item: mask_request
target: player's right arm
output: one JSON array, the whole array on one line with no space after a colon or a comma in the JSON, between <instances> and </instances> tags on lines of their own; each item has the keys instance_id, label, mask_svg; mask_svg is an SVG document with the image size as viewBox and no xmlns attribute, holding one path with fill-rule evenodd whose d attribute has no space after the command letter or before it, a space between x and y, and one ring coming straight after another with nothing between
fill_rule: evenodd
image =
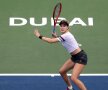
<instances>
[{"instance_id":1,"label":"player's right arm","mask_svg":"<svg viewBox=\"0 0 108 90\"><path fill-rule=\"evenodd\" d=\"M59 41L58 38L51 38L45 37L41 35L40 34L38 30L35 30L34 32L35 36L41 39L46 42L51 43L55 43Z\"/></svg>"}]
</instances>

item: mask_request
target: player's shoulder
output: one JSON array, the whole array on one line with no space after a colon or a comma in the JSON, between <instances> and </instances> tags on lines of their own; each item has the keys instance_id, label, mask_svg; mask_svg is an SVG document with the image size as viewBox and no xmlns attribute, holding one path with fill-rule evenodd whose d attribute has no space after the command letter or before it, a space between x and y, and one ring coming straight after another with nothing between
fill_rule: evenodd
<instances>
[{"instance_id":1,"label":"player's shoulder","mask_svg":"<svg viewBox=\"0 0 108 90\"><path fill-rule=\"evenodd\" d=\"M67 32L61 35L61 37L65 39L70 39L72 36L73 35L69 32Z\"/></svg>"},{"instance_id":2,"label":"player's shoulder","mask_svg":"<svg viewBox=\"0 0 108 90\"><path fill-rule=\"evenodd\" d=\"M62 36L67 37L73 36L71 32L67 32L62 35Z\"/></svg>"},{"instance_id":3,"label":"player's shoulder","mask_svg":"<svg viewBox=\"0 0 108 90\"><path fill-rule=\"evenodd\" d=\"M67 32L61 35L62 36L63 36L71 34L70 32Z\"/></svg>"}]
</instances>

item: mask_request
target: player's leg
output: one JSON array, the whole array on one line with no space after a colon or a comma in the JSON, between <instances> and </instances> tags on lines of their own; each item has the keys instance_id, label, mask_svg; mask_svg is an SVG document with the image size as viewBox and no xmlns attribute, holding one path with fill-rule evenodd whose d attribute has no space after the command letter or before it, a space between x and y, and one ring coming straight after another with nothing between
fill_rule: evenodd
<instances>
[{"instance_id":1,"label":"player's leg","mask_svg":"<svg viewBox=\"0 0 108 90\"><path fill-rule=\"evenodd\" d=\"M74 65L74 66L72 74L71 79L78 87L80 90L87 90L85 86L82 81L81 82L78 78L80 74L83 70L85 66L85 65L77 63Z\"/></svg>"},{"instance_id":2,"label":"player's leg","mask_svg":"<svg viewBox=\"0 0 108 90\"><path fill-rule=\"evenodd\" d=\"M61 75L63 79L66 83L68 87L72 87L72 86L68 78L67 73L68 71L74 67L74 61L73 63L71 59L68 59L60 69L59 72Z\"/></svg>"}]
</instances>

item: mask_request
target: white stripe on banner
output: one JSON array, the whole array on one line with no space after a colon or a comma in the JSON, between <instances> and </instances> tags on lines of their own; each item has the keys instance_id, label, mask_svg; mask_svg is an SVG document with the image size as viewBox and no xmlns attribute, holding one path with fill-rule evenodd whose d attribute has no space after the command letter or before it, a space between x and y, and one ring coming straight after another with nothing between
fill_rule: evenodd
<instances>
[{"instance_id":1,"label":"white stripe on banner","mask_svg":"<svg viewBox=\"0 0 108 90\"><path fill-rule=\"evenodd\" d=\"M38 74L34 74L24 73L25 74L21 73L16 73L8 74L4 73L6 74L0 74L0 76L49 76L53 77L56 76L60 76L60 74L52 73L53 74L46 73L48 74L41 74L43 73ZM80 74L80 76L108 76L108 74ZM68 76L71 76L71 74L68 74Z\"/></svg>"}]
</instances>

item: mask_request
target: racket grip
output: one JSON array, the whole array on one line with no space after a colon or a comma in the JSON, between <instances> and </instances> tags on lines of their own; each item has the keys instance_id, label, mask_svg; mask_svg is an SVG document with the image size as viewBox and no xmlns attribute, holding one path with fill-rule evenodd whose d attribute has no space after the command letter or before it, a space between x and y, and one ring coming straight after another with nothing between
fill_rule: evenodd
<instances>
[{"instance_id":1,"label":"racket grip","mask_svg":"<svg viewBox=\"0 0 108 90\"><path fill-rule=\"evenodd\" d=\"M56 38L57 36L56 30L54 28L52 32L52 37Z\"/></svg>"},{"instance_id":2,"label":"racket grip","mask_svg":"<svg viewBox=\"0 0 108 90\"><path fill-rule=\"evenodd\" d=\"M55 27L53 27L52 33L53 33L57 32L55 31Z\"/></svg>"}]
</instances>

